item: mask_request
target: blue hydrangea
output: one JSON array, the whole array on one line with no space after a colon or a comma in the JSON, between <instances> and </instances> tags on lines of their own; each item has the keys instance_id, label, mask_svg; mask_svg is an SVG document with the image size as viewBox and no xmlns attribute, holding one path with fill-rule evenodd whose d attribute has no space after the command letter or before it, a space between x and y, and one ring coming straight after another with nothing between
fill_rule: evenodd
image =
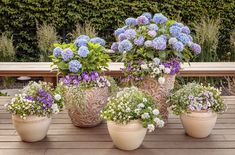
<instances>
[{"instance_id":1,"label":"blue hydrangea","mask_svg":"<svg viewBox=\"0 0 235 155\"><path fill-rule=\"evenodd\" d=\"M171 26L169 30L171 35L174 37L176 37L180 35L182 30L180 27L176 26Z\"/></svg>"},{"instance_id":2,"label":"blue hydrangea","mask_svg":"<svg viewBox=\"0 0 235 155\"><path fill-rule=\"evenodd\" d=\"M118 51L118 47L119 43L118 42L114 42L113 44L112 42L111 49L111 50L116 51Z\"/></svg>"},{"instance_id":3,"label":"blue hydrangea","mask_svg":"<svg viewBox=\"0 0 235 155\"><path fill-rule=\"evenodd\" d=\"M186 44L190 42L190 40L188 36L189 35L187 35L183 33L181 33L177 38L184 44Z\"/></svg>"},{"instance_id":4,"label":"blue hydrangea","mask_svg":"<svg viewBox=\"0 0 235 155\"><path fill-rule=\"evenodd\" d=\"M158 24L165 24L167 21L168 20L167 17L166 17L160 13L156 13L153 17L153 21Z\"/></svg>"},{"instance_id":5,"label":"blue hydrangea","mask_svg":"<svg viewBox=\"0 0 235 155\"><path fill-rule=\"evenodd\" d=\"M184 46L182 42L178 41L172 44L172 48L177 51L183 51L184 50Z\"/></svg>"},{"instance_id":6,"label":"blue hydrangea","mask_svg":"<svg viewBox=\"0 0 235 155\"><path fill-rule=\"evenodd\" d=\"M155 38L152 42L152 46L157 50L165 50L166 48L166 40L162 37L159 37Z\"/></svg>"},{"instance_id":7,"label":"blue hydrangea","mask_svg":"<svg viewBox=\"0 0 235 155\"><path fill-rule=\"evenodd\" d=\"M169 42L170 46L171 45L178 41L175 37L171 37L173 38L170 38L168 42Z\"/></svg>"},{"instance_id":8,"label":"blue hydrangea","mask_svg":"<svg viewBox=\"0 0 235 155\"><path fill-rule=\"evenodd\" d=\"M133 46L130 41L126 39L127 40L123 40L123 41L119 43L118 49L120 52L129 51L133 48Z\"/></svg>"},{"instance_id":9,"label":"blue hydrangea","mask_svg":"<svg viewBox=\"0 0 235 155\"><path fill-rule=\"evenodd\" d=\"M61 56L62 48L58 47L56 47L55 49L54 47L53 54L56 58L57 57Z\"/></svg>"},{"instance_id":10,"label":"blue hydrangea","mask_svg":"<svg viewBox=\"0 0 235 155\"><path fill-rule=\"evenodd\" d=\"M87 47L85 46L81 46L78 51L78 55L81 57L87 57L87 56L89 53L89 51Z\"/></svg>"},{"instance_id":11,"label":"blue hydrangea","mask_svg":"<svg viewBox=\"0 0 235 155\"><path fill-rule=\"evenodd\" d=\"M189 40L190 40L192 43L193 39L191 35L188 35Z\"/></svg>"},{"instance_id":12,"label":"blue hydrangea","mask_svg":"<svg viewBox=\"0 0 235 155\"><path fill-rule=\"evenodd\" d=\"M61 55L64 61L68 61L68 60L73 58L74 54L72 50L69 48L65 49L61 52Z\"/></svg>"},{"instance_id":13,"label":"blue hydrangea","mask_svg":"<svg viewBox=\"0 0 235 155\"><path fill-rule=\"evenodd\" d=\"M177 22L176 21L173 25L172 23L172 26L176 26L182 28L185 26L181 23Z\"/></svg>"},{"instance_id":14,"label":"blue hydrangea","mask_svg":"<svg viewBox=\"0 0 235 155\"><path fill-rule=\"evenodd\" d=\"M192 43L190 47L193 51L195 54L200 54L201 52L201 46L195 43Z\"/></svg>"},{"instance_id":15,"label":"blue hydrangea","mask_svg":"<svg viewBox=\"0 0 235 155\"><path fill-rule=\"evenodd\" d=\"M104 39L97 37L93 38L89 41L91 42L99 44L102 46L105 46L106 42Z\"/></svg>"},{"instance_id":16,"label":"blue hydrangea","mask_svg":"<svg viewBox=\"0 0 235 155\"><path fill-rule=\"evenodd\" d=\"M74 43L77 48L81 47L82 46L87 46L87 42L89 42L85 39L76 39Z\"/></svg>"},{"instance_id":17,"label":"blue hydrangea","mask_svg":"<svg viewBox=\"0 0 235 155\"><path fill-rule=\"evenodd\" d=\"M182 27L182 32L189 35L191 31L190 30L187 26L183 26L185 27Z\"/></svg>"},{"instance_id":18,"label":"blue hydrangea","mask_svg":"<svg viewBox=\"0 0 235 155\"><path fill-rule=\"evenodd\" d=\"M69 71L73 73L77 73L82 66L82 64L77 60L73 60L69 62Z\"/></svg>"},{"instance_id":19,"label":"blue hydrangea","mask_svg":"<svg viewBox=\"0 0 235 155\"><path fill-rule=\"evenodd\" d=\"M156 31L152 30L150 31L148 31L148 35L151 37L155 37L157 35Z\"/></svg>"},{"instance_id":20,"label":"blue hydrangea","mask_svg":"<svg viewBox=\"0 0 235 155\"><path fill-rule=\"evenodd\" d=\"M149 30L156 31L159 29L157 25L155 24L150 24L148 27Z\"/></svg>"},{"instance_id":21,"label":"blue hydrangea","mask_svg":"<svg viewBox=\"0 0 235 155\"><path fill-rule=\"evenodd\" d=\"M126 35L123 33L119 35L118 38L119 41L123 41L123 40L127 39Z\"/></svg>"},{"instance_id":22,"label":"blue hydrangea","mask_svg":"<svg viewBox=\"0 0 235 155\"><path fill-rule=\"evenodd\" d=\"M125 29L123 28L117 28L119 29L115 30L114 34L115 36L119 36L120 34L125 32Z\"/></svg>"},{"instance_id":23,"label":"blue hydrangea","mask_svg":"<svg viewBox=\"0 0 235 155\"><path fill-rule=\"evenodd\" d=\"M88 41L90 40L90 37L86 35L80 35L80 36L76 38L76 40L79 39L84 39Z\"/></svg>"},{"instance_id":24,"label":"blue hydrangea","mask_svg":"<svg viewBox=\"0 0 235 155\"><path fill-rule=\"evenodd\" d=\"M125 34L126 38L130 40L135 38L137 33L136 32L134 29L130 29L126 30L124 34Z\"/></svg>"},{"instance_id":25,"label":"blue hydrangea","mask_svg":"<svg viewBox=\"0 0 235 155\"><path fill-rule=\"evenodd\" d=\"M144 37L143 36L139 36L138 38L134 40L134 44L138 46L140 46L144 44Z\"/></svg>"},{"instance_id":26,"label":"blue hydrangea","mask_svg":"<svg viewBox=\"0 0 235 155\"><path fill-rule=\"evenodd\" d=\"M147 25L149 23L149 19L146 17L142 15L142 16L137 17L137 19L136 20L138 25Z\"/></svg>"},{"instance_id":27,"label":"blue hydrangea","mask_svg":"<svg viewBox=\"0 0 235 155\"><path fill-rule=\"evenodd\" d=\"M131 17L129 19L128 17L125 21L125 24L129 26L133 26L137 25L137 22L135 18Z\"/></svg>"},{"instance_id":28,"label":"blue hydrangea","mask_svg":"<svg viewBox=\"0 0 235 155\"><path fill-rule=\"evenodd\" d=\"M145 40L144 46L147 47L152 47L152 41L148 40L146 42Z\"/></svg>"},{"instance_id":29,"label":"blue hydrangea","mask_svg":"<svg viewBox=\"0 0 235 155\"><path fill-rule=\"evenodd\" d=\"M166 42L167 40L167 36L165 35L160 35L159 38L163 38Z\"/></svg>"},{"instance_id":30,"label":"blue hydrangea","mask_svg":"<svg viewBox=\"0 0 235 155\"><path fill-rule=\"evenodd\" d=\"M152 18L152 14L147 12L143 13L142 16L145 16L147 19L148 17L149 22Z\"/></svg>"}]
</instances>

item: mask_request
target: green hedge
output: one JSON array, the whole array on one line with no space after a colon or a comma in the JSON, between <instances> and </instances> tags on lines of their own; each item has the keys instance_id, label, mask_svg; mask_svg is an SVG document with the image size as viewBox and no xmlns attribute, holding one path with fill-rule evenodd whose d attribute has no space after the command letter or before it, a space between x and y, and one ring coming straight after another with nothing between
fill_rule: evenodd
<instances>
[{"instance_id":1,"label":"green hedge","mask_svg":"<svg viewBox=\"0 0 235 155\"><path fill-rule=\"evenodd\" d=\"M186 24L192 27L192 22L199 22L202 16L205 15L214 18L220 17L222 21L219 55L224 60L228 58L225 57L229 49L229 36L235 24L235 5L234 0L154 0L76 0L23 0L19 1L15 0L2 0L0 3L0 32L9 31L13 34L14 43L17 49L17 58L21 61L36 61L39 57L36 41L36 23L40 24L43 22L51 23L55 26L59 34L65 39L66 34L74 29L75 23L79 22L82 23L89 20L97 30L100 36L105 38L110 42L114 39L112 34L114 29L116 29L124 20L126 18L130 16L138 16L144 12L151 12L153 13L160 12L172 19L181 19Z\"/></svg>"}]
</instances>

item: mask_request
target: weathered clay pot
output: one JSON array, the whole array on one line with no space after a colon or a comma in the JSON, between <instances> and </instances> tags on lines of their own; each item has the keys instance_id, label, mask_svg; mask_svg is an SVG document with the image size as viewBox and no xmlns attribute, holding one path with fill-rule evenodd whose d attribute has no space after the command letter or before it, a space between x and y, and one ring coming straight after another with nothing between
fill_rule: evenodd
<instances>
[{"instance_id":1,"label":"weathered clay pot","mask_svg":"<svg viewBox=\"0 0 235 155\"><path fill-rule=\"evenodd\" d=\"M133 150L138 148L142 143L146 134L147 129L142 127L142 125L139 120L136 120L132 121L126 125L118 124L112 121L107 121L108 130L111 137L116 147L123 150Z\"/></svg>"},{"instance_id":2,"label":"weathered clay pot","mask_svg":"<svg viewBox=\"0 0 235 155\"><path fill-rule=\"evenodd\" d=\"M68 113L70 117L72 122L75 126L82 127L92 127L96 126L102 122L102 120L100 116L100 113L103 108L107 103L108 95L109 95L108 91L108 87L101 88L95 87L90 89L85 90L84 95L85 93L86 104L84 109L74 108L70 108L68 109ZM73 101L76 102L80 102L78 101Z\"/></svg>"},{"instance_id":3,"label":"weathered clay pot","mask_svg":"<svg viewBox=\"0 0 235 155\"><path fill-rule=\"evenodd\" d=\"M204 138L208 136L211 132L213 128L215 125L217 118L217 114L212 112L206 111L201 111L197 112L195 111L187 114L183 114L180 116L181 120L181 121L185 130L188 135L197 138Z\"/></svg>"},{"instance_id":4,"label":"weathered clay pot","mask_svg":"<svg viewBox=\"0 0 235 155\"><path fill-rule=\"evenodd\" d=\"M19 116L13 115L12 116L13 125L14 125L17 132L23 141L30 142L34 142L42 140L46 135L48 131L49 127L51 123L51 118L45 117L31 116L27 116L25 120L20 118Z\"/></svg>"},{"instance_id":5,"label":"weathered clay pot","mask_svg":"<svg viewBox=\"0 0 235 155\"><path fill-rule=\"evenodd\" d=\"M170 91L174 88L175 76L176 75L165 75L165 83L162 85L160 85L158 81L154 78L149 77L145 77L145 78L141 84L140 84L139 88L143 91L149 95L154 97L157 101L160 113L165 121L165 123L168 117L168 111L167 109L168 107L166 103L167 98L169 95Z\"/></svg>"}]
</instances>

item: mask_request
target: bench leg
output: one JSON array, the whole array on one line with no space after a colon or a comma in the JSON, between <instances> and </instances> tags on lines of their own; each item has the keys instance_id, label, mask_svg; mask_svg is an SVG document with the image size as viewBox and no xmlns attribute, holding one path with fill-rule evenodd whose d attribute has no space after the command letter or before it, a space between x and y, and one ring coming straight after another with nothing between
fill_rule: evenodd
<instances>
[{"instance_id":1,"label":"bench leg","mask_svg":"<svg viewBox=\"0 0 235 155\"><path fill-rule=\"evenodd\" d=\"M56 77L43 77L43 80L46 82L54 83L53 84L55 87L57 83L57 81Z\"/></svg>"}]
</instances>

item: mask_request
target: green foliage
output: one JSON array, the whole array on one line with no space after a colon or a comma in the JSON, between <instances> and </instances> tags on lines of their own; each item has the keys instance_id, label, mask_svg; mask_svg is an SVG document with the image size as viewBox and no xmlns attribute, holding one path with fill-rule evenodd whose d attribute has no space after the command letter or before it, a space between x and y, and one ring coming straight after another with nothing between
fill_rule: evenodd
<instances>
[{"instance_id":1,"label":"green foliage","mask_svg":"<svg viewBox=\"0 0 235 155\"><path fill-rule=\"evenodd\" d=\"M111 43L114 39L113 35L113 30L119 27L127 17L133 16L136 17L140 15L144 12L161 12L168 17L172 19L176 19L180 18L187 25L192 26L191 23L201 21L202 16L207 15L211 18L215 18L220 17L221 21L219 48L217 52L219 59L225 59L226 53L230 52L230 43L229 39L231 32L234 28L235 24L235 5L234 0L180 0L182 1L174 0L160 0L156 1L148 0L131 1L125 0L73 0L75 1L67 0L37 0L39 1L31 0L22 0L18 1L8 0L0 1L0 32L9 31L13 33L13 38L17 52L17 59L21 61L34 61L39 59L40 52L37 46L36 35L36 20L40 24L44 22L52 24L56 29L60 36L62 36L64 41L66 41L66 34L75 30L76 23L80 23L82 24L88 21L94 26L100 36L104 38Z\"/></svg>"},{"instance_id":2,"label":"green foliage","mask_svg":"<svg viewBox=\"0 0 235 155\"><path fill-rule=\"evenodd\" d=\"M13 61L14 59L15 53L15 49L14 49L12 37L10 38L4 33L3 33L0 38L0 62L7 61L5 62L9 61Z\"/></svg>"},{"instance_id":3,"label":"green foliage","mask_svg":"<svg viewBox=\"0 0 235 155\"><path fill-rule=\"evenodd\" d=\"M0 96L9 96L5 91L5 93L0 91Z\"/></svg>"}]
</instances>

